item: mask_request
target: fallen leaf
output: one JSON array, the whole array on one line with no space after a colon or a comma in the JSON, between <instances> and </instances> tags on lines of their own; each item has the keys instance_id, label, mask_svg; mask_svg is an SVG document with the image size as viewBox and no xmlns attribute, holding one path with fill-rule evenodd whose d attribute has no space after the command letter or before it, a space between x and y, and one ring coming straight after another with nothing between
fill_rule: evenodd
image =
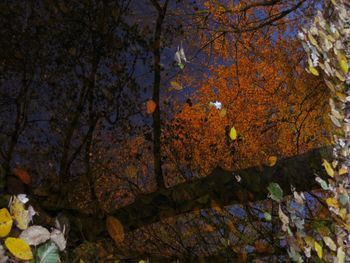
<instances>
[{"instance_id":1,"label":"fallen leaf","mask_svg":"<svg viewBox=\"0 0 350 263\"><path fill-rule=\"evenodd\" d=\"M337 263L345 263L345 254L342 247L338 247L337 252Z\"/></svg>"},{"instance_id":2,"label":"fallen leaf","mask_svg":"<svg viewBox=\"0 0 350 263\"><path fill-rule=\"evenodd\" d=\"M63 233L59 230L54 228L50 234L50 238L53 243L57 246L60 251L61 251L65 250L67 242L65 238Z\"/></svg>"},{"instance_id":3,"label":"fallen leaf","mask_svg":"<svg viewBox=\"0 0 350 263\"><path fill-rule=\"evenodd\" d=\"M23 204L26 204L29 200L27 196L25 195L27 194L18 194L17 197Z\"/></svg>"},{"instance_id":4,"label":"fallen leaf","mask_svg":"<svg viewBox=\"0 0 350 263\"><path fill-rule=\"evenodd\" d=\"M55 263L60 262L59 254L58 249L54 243L50 242L49 242L40 246L37 251L36 256L36 263Z\"/></svg>"},{"instance_id":5,"label":"fallen leaf","mask_svg":"<svg viewBox=\"0 0 350 263\"><path fill-rule=\"evenodd\" d=\"M318 76L319 76L319 73L315 67L311 67L310 65L309 70L313 75Z\"/></svg>"},{"instance_id":6,"label":"fallen leaf","mask_svg":"<svg viewBox=\"0 0 350 263\"><path fill-rule=\"evenodd\" d=\"M316 241L314 241L314 246L315 250L317 253L318 257L322 259L323 255L323 250L321 245Z\"/></svg>"},{"instance_id":7,"label":"fallen leaf","mask_svg":"<svg viewBox=\"0 0 350 263\"><path fill-rule=\"evenodd\" d=\"M320 177L316 177L316 179L315 180L319 183L322 188L322 189L327 190L329 190L328 184L322 179Z\"/></svg>"},{"instance_id":8,"label":"fallen leaf","mask_svg":"<svg viewBox=\"0 0 350 263\"><path fill-rule=\"evenodd\" d=\"M268 187L269 188L267 188L270 193L270 198L278 202L280 202L282 200L283 196L283 191L277 183L270 183Z\"/></svg>"},{"instance_id":9,"label":"fallen leaf","mask_svg":"<svg viewBox=\"0 0 350 263\"><path fill-rule=\"evenodd\" d=\"M322 164L324 167L327 173L330 177L334 177L334 171L333 169L327 160L323 159L323 163Z\"/></svg>"},{"instance_id":10,"label":"fallen leaf","mask_svg":"<svg viewBox=\"0 0 350 263\"><path fill-rule=\"evenodd\" d=\"M294 191L293 194L294 198L298 204L302 205L304 203L305 197L302 191L300 194L296 191Z\"/></svg>"},{"instance_id":11,"label":"fallen leaf","mask_svg":"<svg viewBox=\"0 0 350 263\"><path fill-rule=\"evenodd\" d=\"M10 204L10 212L12 216L12 217L15 221L16 226L20 229L23 230L27 229L28 225L30 220L28 211L25 208L23 203L15 196L14 195L11 199Z\"/></svg>"},{"instance_id":12,"label":"fallen leaf","mask_svg":"<svg viewBox=\"0 0 350 263\"><path fill-rule=\"evenodd\" d=\"M11 230L13 222L13 219L12 219L10 214L6 207L0 210L0 237L4 237L8 235Z\"/></svg>"},{"instance_id":13,"label":"fallen leaf","mask_svg":"<svg viewBox=\"0 0 350 263\"><path fill-rule=\"evenodd\" d=\"M276 164L277 160L277 157L275 156L272 156L268 157L268 166L272 167Z\"/></svg>"},{"instance_id":14,"label":"fallen leaf","mask_svg":"<svg viewBox=\"0 0 350 263\"><path fill-rule=\"evenodd\" d=\"M106 220L106 222L107 230L109 234L117 244L124 242L124 228L120 221L116 218L111 216L108 216Z\"/></svg>"},{"instance_id":15,"label":"fallen leaf","mask_svg":"<svg viewBox=\"0 0 350 263\"><path fill-rule=\"evenodd\" d=\"M341 175L347 174L348 172L347 168L342 167L342 168L339 169L338 174Z\"/></svg>"},{"instance_id":16,"label":"fallen leaf","mask_svg":"<svg viewBox=\"0 0 350 263\"><path fill-rule=\"evenodd\" d=\"M347 215L347 209L346 208L342 208L341 210L340 208L339 215L344 221L346 219Z\"/></svg>"},{"instance_id":17,"label":"fallen leaf","mask_svg":"<svg viewBox=\"0 0 350 263\"><path fill-rule=\"evenodd\" d=\"M34 226L31 226L22 232L19 237L23 240L30 245L32 245L36 246L47 241L49 238L50 240L50 232L45 228L41 226L37 225L32 225Z\"/></svg>"},{"instance_id":18,"label":"fallen leaf","mask_svg":"<svg viewBox=\"0 0 350 263\"><path fill-rule=\"evenodd\" d=\"M23 169L19 168L15 168L13 171L13 174L17 177L25 184L29 185L31 183L31 179L27 171Z\"/></svg>"},{"instance_id":19,"label":"fallen leaf","mask_svg":"<svg viewBox=\"0 0 350 263\"><path fill-rule=\"evenodd\" d=\"M326 236L324 237L323 238L323 239L325 243L332 251L336 251L337 249L336 245L332 239L330 237Z\"/></svg>"},{"instance_id":20,"label":"fallen leaf","mask_svg":"<svg viewBox=\"0 0 350 263\"><path fill-rule=\"evenodd\" d=\"M264 217L266 221L271 221L272 217L270 213L266 212L264 212Z\"/></svg>"},{"instance_id":21,"label":"fallen leaf","mask_svg":"<svg viewBox=\"0 0 350 263\"><path fill-rule=\"evenodd\" d=\"M183 88L183 86L179 83L175 81L171 81L170 83L171 87L171 89L178 90L182 90Z\"/></svg>"},{"instance_id":22,"label":"fallen leaf","mask_svg":"<svg viewBox=\"0 0 350 263\"><path fill-rule=\"evenodd\" d=\"M327 198L326 201L327 205L335 208L339 208L339 203L337 199L333 198Z\"/></svg>"},{"instance_id":23,"label":"fallen leaf","mask_svg":"<svg viewBox=\"0 0 350 263\"><path fill-rule=\"evenodd\" d=\"M219 112L219 114L220 118L224 118L226 116L227 112L227 110L225 109L221 109Z\"/></svg>"},{"instance_id":24,"label":"fallen leaf","mask_svg":"<svg viewBox=\"0 0 350 263\"><path fill-rule=\"evenodd\" d=\"M237 138L237 132L235 128L233 126L230 131L229 135L231 139L232 140L236 140Z\"/></svg>"},{"instance_id":25,"label":"fallen leaf","mask_svg":"<svg viewBox=\"0 0 350 263\"><path fill-rule=\"evenodd\" d=\"M26 242L19 238L8 237L5 241L5 245L10 252L17 258L23 260L29 260L33 259L33 255L30 247Z\"/></svg>"},{"instance_id":26,"label":"fallen leaf","mask_svg":"<svg viewBox=\"0 0 350 263\"><path fill-rule=\"evenodd\" d=\"M211 102L210 101L209 106L214 107L219 110L221 110L222 106L222 103L218 101L214 101L216 102Z\"/></svg>"},{"instance_id":27,"label":"fallen leaf","mask_svg":"<svg viewBox=\"0 0 350 263\"><path fill-rule=\"evenodd\" d=\"M126 166L125 173L126 174L128 178L133 179L135 179L137 175L138 169L137 171L137 167L133 165L129 165L127 168Z\"/></svg>"},{"instance_id":28,"label":"fallen leaf","mask_svg":"<svg viewBox=\"0 0 350 263\"><path fill-rule=\"evenodd\" d=\"M348 73L349 69L349 68L346 56L342 53L340 51L337 55L338 61L341 69L345 74Z\"/></svg>"},{"instance_id":29,"label":"fallen leaf","mask_svg":"<svg viewBox=\"0 0 350 263\"><path fill-rule=\"evenodd\" d=\"M310 247L314 247L315 240L310 236L305 236L304 239L306 244Z\"/></svg>"},{"instance_id":30,"label":"fallen leaf","mask_svg":"<svg viewBox=\"0 0 350 263\"><path fill-rule=\"evenodd\" d=\"M282 224L282 230L285 231L286 231L289 224L289 217L283 213L283 212L280 205L279 206L279 212L278 210L279 217L282 222L283 226Z\"/></svg>"},{"instance_id":31,"label":"fallen leaf","mask_svg":"<svg viewBox=\"0 0 350 263\"><path fill-rule=\"evenodd\" d=\"M148 114L152 114L155 110L157 105L156 104L153 100L149 100L149 102L148 100L146 104L147 112Z\"/></svg>"}]
</instances>

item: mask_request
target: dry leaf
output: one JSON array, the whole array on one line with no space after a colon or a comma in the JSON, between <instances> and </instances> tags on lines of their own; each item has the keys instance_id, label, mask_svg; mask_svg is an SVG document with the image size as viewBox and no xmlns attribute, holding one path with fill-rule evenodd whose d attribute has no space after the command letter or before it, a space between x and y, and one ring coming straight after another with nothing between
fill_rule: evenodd
<instances>
[{"instance_id":1,"label":"dry leaf","mask_svg":"<svg viewBox=\"0 0 350 263\"><path fill-rule=\"evenodd\" d=\"M29 185L31 183L31 179L28 173L28 172L23 169L19 168L15 168L13 171L13 174L17 177L25 184Z\"/></svg>"},{"instance_id":2,"label":"dry leaf","mask_svg":"<svg viewBox=\"0 0 350 263\"><path fill-rule=\"evenodd\" d=\"M272 167L275 166L275 165L277 161L277 157L275 156L271 156L269 157L268 158L268 166Z\"/></svg>"},{"instance_id":3,"label":"dry leaf","mask_svg":"<svg viewBox=\"0 0 350 263\"><path fill-rule=\"evenodd\" d=\"M148 100L146 104L147 112L148 114L152 114L155 110L157 105L156 104L153 100L149 100L149 102Z\"/></svg>"},{"instance_id":4,"label":"dry leaf","mask_svg":"<svg viewBox=\"0 0 350 263\"><path fill-rule=\"evenodd\" d=\"M63 251L66 247L67 242L65 238L63 233L59 230L54 228L50 235L50 238L53 243L57 246L60 251Z\"/></svg>"},{"instance_id":5,"label":"dry leaf","mask_svg":"<svg viewBox=\"0 0 350 263\"><path fill-rule=\"evenodd\" d=\"M49 239L50 239L50 232L45 228L41 226L37 225L33 225L23 231L19 237L23 240L30 245L34 245L35 246L45 242Z\"/></svg>"},{"instance_id":6,"label":"dry leaf","mask_svg":"<svg viewBox=\"0 0 350 263\"><path fill-rule=\"evenodd\" d=\"M106 222L107 230L109 234L117 244L119 244L123 242L125 237L124 230L124 228L120 221L114 217L110 216L108 216L106 220Z\"/></svg>"}]
</instances>

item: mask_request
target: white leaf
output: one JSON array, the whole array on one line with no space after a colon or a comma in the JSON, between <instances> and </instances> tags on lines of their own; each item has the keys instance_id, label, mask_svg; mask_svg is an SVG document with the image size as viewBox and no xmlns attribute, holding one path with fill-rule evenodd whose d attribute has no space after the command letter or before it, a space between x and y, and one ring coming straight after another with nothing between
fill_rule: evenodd
<instances>
[{"instance_id":1,"label":"white leaf","mask_svg":"<svg viewBox=\"0 0 350 263\"><path fill-rule=\"evenodd\" d=\"M185 55L184 50L182 46L182 44L179 53L180 51L180 58L185 62L187 62L186 56Z\"/></svg>"},{"instance_id":2,"label":"white leaf","mask_svg":"<svg viewBox=\"0 0 350 263\"><path fill-rule=\"evenodd\" d=\"M66 243L67 243L63 233L59 230L57 229L53 229L50 236L51 241L58 247L60 251L63 251L66 247Z\"/></svg>"},{"instance_id":3,"label":"white leaf","mask_svg":"<svg viewBox=\"0 0 350 263\"><path fill-rule=\"evenodd\" d=\"M289 222L289 217L284 214L282 210L280 204L279 207L279 212L278 210L279 217L282 222L283 223L282 228L283 231L287 231L287 229Z\"/></svg>"},{"instance_id":4,"label":"white leaf","mask_svg":"<svg viewBox=\"0 0 350 263\"><path fill-rule=\"evenodd\" d=\"M45 242L49 239L50 239L50 232L45 228L41 226L37 225L33 225L25 230L21 233L20 238L30 245L34 245L35 246Z\"/></svg>"},{"instance_id":5,"label":"white leaf","mask_svg":"<svg viewBox=\"0 0 350 263\"><path fill-rule=\"evenodd\" d=\"M26 204L29 200L26 195L27 194L18 194L17 197L23 204Z\"/></svg>"},{"instance_id":6,"label":"white leaf","mask_svg":"<svg viewBox=\"0 0 350 263\"><path fill-rule=\"evenodd\" d=\"M333 124L338 127L341 127L341 125L339 121L335 116L331 115L329 115Z\"/></svg>"},{"instance_id":7,"label":"white leaf","mask_svg":"<svg viewBox=\"0 0 350 263\"><path fill-rule=\"evenodd\" d=\"M37 214L37 213L31 205L28 207L28 218L30 222L32 222L33 216Z\"/></svg>"},{"instance_id":8,"label":"white leaf","mask_svg":"<svg viewBox=\"0 0 350 263\"><path fill-rule=\"evenodd\" d=\"M293 193L295 199L298 204L302 205L304 202L304 198L305 200L304 194L301 192L299 195L295 190Z\"/></svg>"},{"instance_id":9,"label":"white leaf","mask_svg":"<svg viewBox=\"0 0 350 263\"><path fill-rule=\"evenodd\" d=\"M210 102L209 104L210 106L214 106L215 108L220 110L222 107L222 103L218 101L214 101L216 102Z\"/></svg>"},{"instance_id":10,"label":"white leaf","mask_svg":"<svg viewBox=\"0 0 350 263\"><path fill-rule=\"evenodd\" d=\"M174 59L178 64L181 64L181 58L179 48L178 50L175 54Z\"/></svg>"}]
</instances>

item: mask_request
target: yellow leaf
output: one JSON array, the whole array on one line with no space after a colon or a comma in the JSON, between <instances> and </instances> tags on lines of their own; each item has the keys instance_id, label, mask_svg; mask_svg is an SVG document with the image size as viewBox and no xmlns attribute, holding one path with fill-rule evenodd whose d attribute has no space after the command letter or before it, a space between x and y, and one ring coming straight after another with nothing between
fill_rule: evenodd
<instances>
[{"instance_id":1,"label":"yellow leaf","mask_svg":"<svg viewBox=\"0 0 350 263\"><path fill-rule=\"evenodd\" d=\"M10 206L10 212L12 216L12 217L15 221L16 226L20 229L23 230L27 229L29 222L29 217L28 212L25 208L23 203L15 196L11 198L13 199L12 200Z\"/></svg>"},{"instance_id":2,"label":"yellow leaf","mask_svg":"<svg viewBox=\"0 0 350 263\"><path fill-rule=\"evenodd\" d=\"M330 237L326 236L324 237L323 238L323 239L325 243L332 251L336 251L337 248L335 243L334 242Z\"/></svg>"},{"instance_id":3,"label":"yellow leaf","mask_svg":"<svg viewBox=\"0 0 350 263\"><path fill-rule=\"evenodd\" d=\"M19 259L24 260L29 260L33 259L33 255L29 245L26 242L19 238L8 237L5 241L5 245L10 252L16 257Z\"/></svg>"},{"instance_id":4,"label":"yellow leaf","mask_svg":"<svg viewBox=\"0 0 350 263\"><path fill-rule=\"evenodd\" d=\"M323 164L322 164L326 170L327 174L331 177L334 177L334 172L331 166L327 160L323 159Z\"/></svg>"},{"instance_id":5,"label":"yellow leaf","mask_svg":"<svg viewBox=\"0 0 350 263\"><path fill-rule=\"evenodd\" d=\"M270 156L268 159L268 164L271 168L272 167L276 164L277 160L277 157L275 156Z\"/></svg>"},{"instance_id":6,"label":"yellow leaf","mask_svg":"<svg viewBox=\"0 0 350 263\"><path fill-rule=\"evenodd\" d=\"M125 236L124 232L124 228L120 221L116 218L111 216L108 216L106 222L107 230L109 234L113 239L116 243L122 243L124 240Z\"/></svg>"},{"instance_id":7,"label":"yellow leaf","mask_svg":"<svg viewBox=\"0 0 350 263\"><path fill-rule=\"evenodd\" d=\"M305 236L304 239L307 245L307 246L312 247L314 247L315 240L310 236Z\"/></svg>"},{"instance_id":8,"label":"yellow leaf","mask_svg":"<svg viewBox=\"0 0 350 263\"><path fill-rule=\"evenodd\" d=\"M149 114L153 113L155 110L157 105L156 104L153 100L148 100L146 104L147 112Z\"/></svg>"},{"instance_id":9,"label":"yellow leaf","mask_svg":"<svg viewBox=\"0 0 350 263\"><path fill-rule=\"evenodd\" d=\"M8 208L4 208L0 210L0 237L4 237L8 235L11 230L13 222L13 221L9 212L7 209Z\"/></svg>"},{"instance_id":10,"label":"yellow leaf","mask_svg":"<svg viewBox=\"0 0 350 263\"><path fill-rule=\"evenodd\" d=\"M344 73L348 73L349 69L349 68L348 64L346 60L341 60L339 63L341 68Z\"/></svg>"},{"instance_id":11,"label":"yellow leaf","mask_svg":"<svg viewBox=\"0 0 350 263\"><path fill-rule=\"evenodd\" d=\"M220 110L219 114L220 118L224 118L226 116L227 110L225 109L221 109L223 110Z\"/></svg>"},{"instance_id":12,"label":"yellow leaf","mask_svg":"<svg viewBox=\"0 0 350 263\"><path fill-rule=\"evenodd\" d=\"M179 90L183 89L183 86L179 83L175 81L171 81L170 83L171 85L171 89Z\"/></svg>"},{"instance_id":13,"label":"yellow leaf","mask_svg":"<svg viewBox=\"0 0 350 263\"><path fill-rule=\"evenodd\" d=\"M128 166L125 170L126 175L130 178L133 179L135 179L137 175L137 173L138 171L136 166L132 165Z\"/></svg>"},{"instance_id":14,"label":"yellow leaf","mask_svg":"<svg viewBox=\"0 0 350 263\"><path fill-rule=\"evenodd\" d=\"M339 169L338 174L341 175L347 174L348 171L346 170L348 169L343 167Z\"/></svg>"},{"instance_id":15,"label":"yellow leaf","mask_svg":"<svg viewBox=\"0 0 350 263\"><path fill-rule=\"evenodd\" d=\"M230 131L229 135L231 139L232 140L236 140L237 138L237 132L235 128L233 126Z\"/></svg>"},{"instance_id":16,"label":"yellow leaf","mask_svg":"<svg viewBox=\"0 0 350 263\"><path fill-rule=\"evenodd\" d=\"M337 250L337 263L345 263L345 254L342 247L339 247Z\"/></svg>"},{"instance_id":17,"label":"yellow leaf","mask_svg":"<svg viewBox=\"0 0 350 263\"><path fill-rule=\"evenodd\" d=\"M315 67L311 67L310 65L309 70L313 75L318 76L319 76L319 73Z\"/></svg>"},{"instance_id":18,"label":"yellow leaf","mask_svg":"<svg viewBox=\"0 0 350 263\"><path fill-rule=\"evenodd\" d=\"M327 198L326 201L327 205L335 208L339 208L339 203L337 199L333 198Z\"/></svg>"},{"instance_id":19,"label":"yellow leaf","mask_svg":"<svg viewBox=\"0 0 350 263\"><path fill-rule=\"evenodd\" d=\"M339 63L340 67L344 73L348 73L349 69L349 68L346 56L342 53L340 51L337 55L337 56Z\"/></svg>"},{"instance_id":20,"label":"yellow leaf","mask_svg":"<svg viewBox=\"0 0 350 263\"><path fill-rule=\"evenodd\" d=\"M347 215L347 209L346 208L342 208L341 210L340 208L339 215L344 221L346 219Z\"/></svg>"},{"instance_id":21,"label":"yellow leaf","mask_svg":"<svg viewBox=\"0 0 350 263\"><path fill-rule=\"evenodd\" d=\"M321 245L316 241L314 243L315 252L316 250L318 257L322 259L323 255L323 250Z\"/></svg>"},{"instance_id":22,"label":"yellow leaf","mask_svg":"<svg viewBox=\"0 0 350 263\"><path fill-rule=\"evenodd\" d=\"M85 261L81 259L80 258L79 263L85 263Z\"/></svg>"}]
</instances>

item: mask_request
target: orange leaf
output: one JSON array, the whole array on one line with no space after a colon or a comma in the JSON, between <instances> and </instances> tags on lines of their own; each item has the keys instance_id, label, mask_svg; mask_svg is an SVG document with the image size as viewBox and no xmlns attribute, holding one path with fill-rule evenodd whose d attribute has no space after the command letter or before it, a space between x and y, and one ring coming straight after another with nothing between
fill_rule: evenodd
<instances>
[{"instance_id":1,"label":"orange leaf","mask_svg":"<svg viewBox=\"0 0 350 263\"><path fill-rule=\"evenodd\" d=\"M147 109L147 113L149 114L152 114L155 110L157 105L156 104L153 100L149 100L149 102L148 100L146 105Z\"/></svg>"},{"instance_id":2,"label":"orange leaf","mask_svg":"<svg viewBox=\"0 0 350 263\"><path fill-rule=\"evenodd\" d=\"M31 179L28 173L28 172L23 169L19 168L15 168L13 172L15 176L19 178L23 183L29 185L31 183Z\"/></svg>"},{"instance_id":3,"label":"orange leaf","mask_svg":"<svg viewBox=\"0 0 350 263\"><path fill-rule=\"evenodd\" d=\"M257 253L264 253L268 251L269 249L269 248L268 244L262 241L258 240L259 241L255 242L254 247L255 245L255 249Z\"/></svg>"},{"instance_id":4,"label":"orange leaf","mask_svg":"<svg viewBox=\"0 0 350 263\"><path fill-rule=\"evenodd\" d=\"M108 216L106 220L106 222L107 230L109 234L113 239L115 242L119 244L122 243L125 237L124 230L124 228L120 221L114 217L110 216Z\"/></svg>"}]
</instances>

